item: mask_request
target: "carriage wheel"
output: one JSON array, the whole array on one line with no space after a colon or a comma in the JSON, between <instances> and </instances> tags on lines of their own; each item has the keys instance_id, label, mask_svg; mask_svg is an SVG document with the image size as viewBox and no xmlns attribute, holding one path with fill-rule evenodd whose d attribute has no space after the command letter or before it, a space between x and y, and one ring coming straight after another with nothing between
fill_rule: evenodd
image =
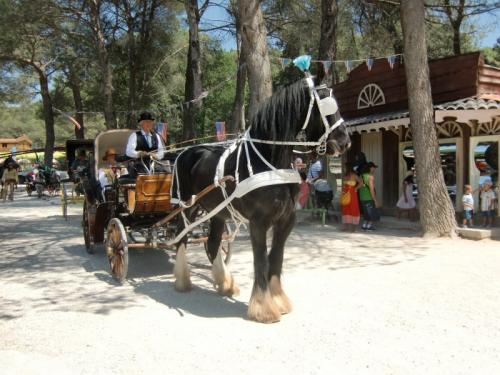
<instances>
[{"instance_id":1,"label":"carriage wheel","mask_svg":"<svg viewBox=\"0 0 500 375\"><path fill-rule=\"evenodd\" d=\"M106 250L112 274L115 279L121 283L125 280L128 269L128 250L127 235L123 226L120 220L114 217L109 223L107 229L106 246Z\"/></svg>"},{"instance_id":2,"label":"carriage wheel","mask_svg":"<svg viewBox=\"0 0 500 375\"><path fill-rule=\"evenodd\" d=\"M90 230L90 225L88 215L88 209L87 202L85 199L83 207L83 217L82 222L83 232L86 250L89 254L93 254L94 252L94 247L91 239Z\"/></svg>"},{"instance_id":3,"label":"carriage wheel","mask_svg":"<svg viewBox=\"0 0 500 375\"><path fill-rule=\"evenodd\" d=\"M227 265L229 264L231 259L232 253L231 246L231 242L227 241L221 241L221 245L220 246L219 251L222 250L222 254L224 263ZM207 256L211 263L213 263L214 259L213 260L208 250L208 245L206 240L205 242L203 242L204 246ZM229 225L226 223L225 225L226 229L224 233L230 233L229 229Z\"/></svg>"}]
</instances>

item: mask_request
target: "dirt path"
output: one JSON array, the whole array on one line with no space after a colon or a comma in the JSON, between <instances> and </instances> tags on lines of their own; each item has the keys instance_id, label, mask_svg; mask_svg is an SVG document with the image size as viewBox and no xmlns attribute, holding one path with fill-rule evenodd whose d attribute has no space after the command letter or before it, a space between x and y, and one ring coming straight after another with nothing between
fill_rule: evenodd
<instances>
[{"instance_id":1,"label":"dirt path","mask_svg":"<svg viewBox=\"0 0 500 375\"><path fill-rule=\"evenodd\" d=\"M17 201L0 205L0 367L3 374L149 374L153 373L314 374L446 374L494 374L500 367L500 243L493 241L472 242L464 240L422 240L409 231L343 234L334 227L300 226L294 230L286 252L284 286L294 305L294 311L276 324L264 325L244 320L252 282L252 260L249 241L244 236L236 242L231 266L242 293L237 299L221 298L212 288L207 260L201 247L190 247L194 291L181 295L173 290L172 263L165 252L133 250L130 257L129 279L124 286L116 285L108 272L108 267L102 248L94 255L85 254L81 232L79 207L71 208L69 222L62 220L57 200L41 201L34 198L18 197Z\"/></svg>"}]
</instances>

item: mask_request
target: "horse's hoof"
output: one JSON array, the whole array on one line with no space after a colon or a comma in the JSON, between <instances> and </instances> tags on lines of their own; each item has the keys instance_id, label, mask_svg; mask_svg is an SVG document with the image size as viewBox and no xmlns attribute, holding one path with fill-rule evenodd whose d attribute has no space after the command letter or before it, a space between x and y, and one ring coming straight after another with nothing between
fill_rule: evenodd
<instances>
[{"instance_id":1,"label":"horse's hoof","mask_svg":"<svg viewBox=\"0 0 500 375\"><path fill-rule=\"evenodd\" d=\"M274 302L277 306L281 314L289 314L292 310L292 305L288 297L284 292L281 286L281 282L277 276L272 276L269 285L271 296Z\"/></svg>"},{"instance_id":2,"label":"horse's hoof","mask_svg":"<svg viewBox=\"0 0 500 375\"><path fill-rule=\"evenodd\" d=\"M177 292L181 292L182 293L191 291L192 287L192 286L191 282L187 282L183 280L175 280L174 287Z\"/></svg>"},{"instance_id":3,"label":"horse's hoof","mask_svg":"<svg viewBox=\"0 0 500 375\"><path fill-rule=\"evenodd\" d=\"M218 284L214 284L214 286L219 294L225 296L231 297L234 296L238 296L240 291L236 284L234 280L234 278L231 274L227 273L224 280L218 280Z\"/></svg>"},{"instance_id":4,"label":"horse's hoof","mask_svg":"<svg viewBox=\"0 0 500 375\"><path fill-rule=\"evenodd\" d=\"M216 287L217 291L220 295L229 297L238 296L240 292L239 288L234 284L234 279L232 285L228 286L229 285L217 286Z\"/></svg>"},{"instance_id":5,"label":"horse's hoof","mask_svg":"<svg viewBox=\"0 0 500 375\"><path fill-rule=\"evenodd\" d=\"M250 301L248 310L247 314L249 319L252 320L263 323L271 323L278 322L281 318L281 313L278 307L274 302L270 294L269 290L264 292L259 288L254 287Z\"/></svg>"}]
</instances>

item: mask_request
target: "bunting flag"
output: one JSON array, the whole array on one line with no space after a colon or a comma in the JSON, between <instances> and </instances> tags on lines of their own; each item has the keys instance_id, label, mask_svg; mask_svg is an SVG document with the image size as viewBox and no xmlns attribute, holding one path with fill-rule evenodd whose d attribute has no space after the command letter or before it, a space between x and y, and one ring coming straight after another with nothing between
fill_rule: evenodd
<instances>
[{"instance_id":1,"label":"bunting flag","mask_svg":"<svg viewBox=\"0 0 500 375\"><path fill-rule=\"evenodd\" d=\"M350 73L352 69L352 61L348 60L346 61L345 62L345 66L348 74L349 73Z\"/></svg>"},{"instance_id":2,"label":"bunting flag","mask_svg":"<svg viewBox=\"0 0 500 375\"><path fill-rule=\"evenodd\" d=\"M79 124L77 120L68 114L62 111L61 110L54 107L53 108L54 110L58 112L65 117L79 130L81 129L81 125Z\"/></svg>"},{"instance_id":3,"label":"bunting flag","mask_svg":"<svg viewBox=\"0 0 500 375\"><path fill-rule=\"evenodd\" d=\"M218 141L222 141L226 140L225 123L226 122L215 122L216 132L216 137Z\"/></svg>"},{"instance_id":4,"label":"bunting flag","mask_svg":"<svg viewBox=\"0 0 500 375\"><path fill-rule=\"evenodd\" d=\"M280 58L282 69L283 70L288 66L291 64L292 60L289 58Z\"/></svg>"},{"instance_id":5,"label":"bunting flag","mask_svg":"<svg viewBox=\"0 0 500 375\"><path fill-rule=\"evenodd\" d=\"M164 143L168 142L167 141L168 135L168 127L167 123L161 122L160 122L155 125L155 132L160 135L160 136Z\"/></svg>"},{"instance_id":6,"label":"bunting flag","mask_svg":"<svg viewBox=\"0 0 500 375\"><path fill-rule=\"evenodd\" d=\"M394 56L389 56L387 59L391 69L393 69L396 61L396 57L398 56L392 55Z\"/></svg>"},{"instance_id":7,"label":"bunting flag","mask_svg":"<svg viewBox=\"0 0 500 375\"><path fill-rule=\"evenodd\" d=\"M369 72L372 68L374 63L374 59L373 58L369 58L366 60L366 64Z\"/></svg>"},{"instance_id":8,"label":"bunting flag","mask_svg":"<svg viewBox=\"0 0 500 375\"><path fill-rule=\"evenodd\" d=\"M327 76L331 74L331 71L332 61L322 61L322 64L324 68L325 73Z\"/></svg>"},{"instance_id":9,"label":"bunting flag","mask_svg":"<svg viewBox=\"0 0 500 375\"><path fill-rule=\"evenodd\" d=\"M64 116L79 130L81 129L81 126L76 119L71 116L67 115L69 114L63 113Z\"/></svg>"}]
</instances>

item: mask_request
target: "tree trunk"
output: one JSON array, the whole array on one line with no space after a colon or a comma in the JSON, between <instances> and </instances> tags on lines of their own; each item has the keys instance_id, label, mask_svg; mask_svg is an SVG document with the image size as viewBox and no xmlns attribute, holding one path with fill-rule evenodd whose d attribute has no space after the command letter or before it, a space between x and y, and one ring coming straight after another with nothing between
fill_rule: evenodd
<instances>
[{"instance_id":1,"label":"tree trunk","mask_svg":"<svg viewBox=\"0 0 500 375\"><path fill-rule=\"evenodd\" d=\"M445 185L439 151L439 145L433 117L433 108L426 46L425 23L425 13L423 0L401 0L401 14L404 39L404 51L406 78L409 102L410 120L412 128L419 196L419 203L421 222L425 235L453 236L456 230L455 213Z\"/></svg>"},{"instance_id":2,"label":"tree trunk","mask_svg":"<svg viewBox=\"0 0 500 375\"><path fill-rule=\"evenodd\" d=\"M461 43L460 34L461 22L454 22L452 23L453 37L453 50L455 55L460 55L461 53Z\"/></svg>"},{"instance_id":3,"label":"tree trunk","mask_svg":"<svg viewBox=\"0 0 500 375\"><path fill-rule=\"evenodd\" d=\"M186 73L185 92L185 102L183 114L183 139L186 140L196 138L196 118L203 102L199 99L202 93L201 61L201 57L198 26L200 18L198 4L198 0L187 0L185 5L189 26L189 42ZM196 102L192 100L197 99Z\"/></svg>"},{"instance_id":4,"label":"tree trunk","mask_svg":"<svg viewBox=\"0 0 500 375\"><path fill-rule=\"evenodd\" d=\"M137 59L136 51L134 31L134 20L127 6L126 8L127 26L128 53L129 79L129 84L128 86L129 90L127 104L128 109L127 120L127 127L132 129L136 128L136 118L135 113L136 105L137 89L136 85L137 79L137 74L136 67L141 64ZM123 2L127 5L128 1Z\"/></svg>"},{"instance_id":5,"label":"tree trunk","mask_svg":"<svg viewBox=\"0 0 500 375\"><path fill-rule=\"evenodd\" d=\"M72 68L70 68L68 80L69 85L72 91L75 109L76 113L75 117L76 121L80 124L81 128L79 129L75 126L75 135L76 139L85 139L84 130L85 130L84 125L83 104L81 96L80 81L76 75Z\"/></svg>"},{"instance_id":6,"label":"tree trunk","mask_svg":"<svg viewBox=\"0 0 500 375\"><path fill-rule=\"evenodd\" d=\"M157 0L152 0L148 11L148 1L144 1L143 9L141 19L141 29L140 42L138 50L142 58L148 54L152 49L151 45L153 33L152 32L152 27L155 17L156 12L160 2ZM145 95L150 93L150 81L151 75L147 68L146 63L141 63L138 72L138 78L137 89L138 93L141 93L139 100L139 105L144 105L149 104L150 97Z\"/></svg>"},{"instance_id":7,"label":"tree trunk","mask_svg":"<svg viewBox=\"0 0 500 375\"><path fill-rule=\"evenodd\" d=\"M331 61L336 59L337 43L337 38L336 31L337 27L338 5L337 0L321 0L321 16L322 14L319 48L319 60L327 60ZM318 77L321 82L326 75L328 85L331 86L333 79L334 65L333 63L330 67L328 72L325 71L323 66L318 66Z\"/></svg>"},{"instance_id":8,"label":"tree trunk","mask_svg":"<svg viewBox=\"0 0 500 375\"><path fill-rule=\"evenodd\" d=\"M249 113L253 114L259 104L272 95L272 80L271 71L267 47L267 31L264 22L259 0L238 0L238 8L241 22L242 50L245 51L245 56L250 94L249 107Z\"/></svg>"},{"instance_id":9,"label":"tree trunk","mask_svg":"<svg viewBox=\"0 0 500 375\"><path fill-rule=\"evenodd\" d=\"M53 111L52 102L49 89L48 78L45 73L44 70L39 67L35 67L36 70L39 77L39 81L41 92L43 108L44 119L45 125L45 152L44 161L47 166L52 166L55 139L54 126L54 116Z\"/></svg>"},{"instance_id":10,"label":"tree trunk","mask_svg":"<svg viewBox=\"0 0 500 375\"><path fill-rule=\"evenodd\" d=\"M101 26L100 12L101 0L93 0L89 1L90 9L91 25L94 38L98 53L99 66L101 73L101 88L104 99L104 113L106 128L111 129L117 128L113 105L113 87L112 83L113 79L111 66L109 60L109 55L107 50L105 38Z\"/></svg>"},{"instance_id":11,"label":"tree trunk","mask_svg":"<svg viewBox=\"0 0 500 375\"><path fill-rule=\"evenodd\" d=\"M237 44L238 58L238 66L236 86L235 97L229 130L231 133L235 133L239 131L243 131L245 128L245 110L244 106L245 102L245 92L247 73L244 50L242 49L241 36L241 30L238 13L236 15Z\"/></svg>"}]
</instances>

